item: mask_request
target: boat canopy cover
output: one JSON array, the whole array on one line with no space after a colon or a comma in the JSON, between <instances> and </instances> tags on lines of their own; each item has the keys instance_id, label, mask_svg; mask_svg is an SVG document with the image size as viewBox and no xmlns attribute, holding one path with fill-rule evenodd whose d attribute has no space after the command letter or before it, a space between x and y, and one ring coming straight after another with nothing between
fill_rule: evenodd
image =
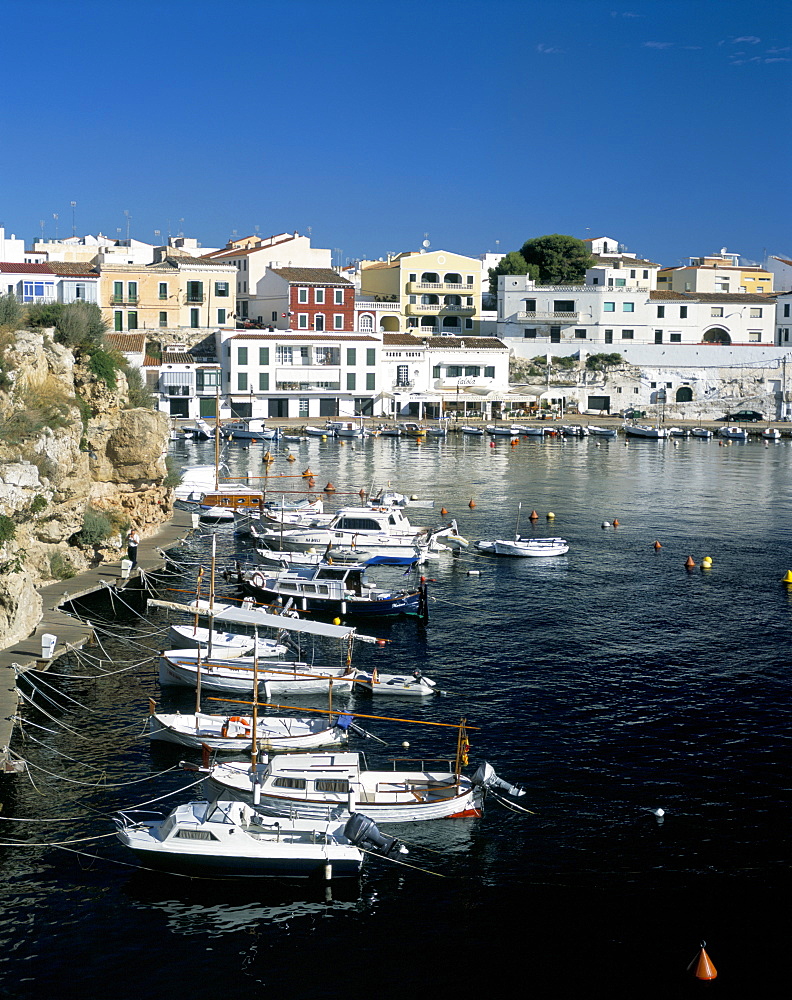
<instances>
[{"instance_id":1,"label":"boat canopy cover","mask_svg":"<svg viewBox=\"0 0 792 1000\"><path fill-rule=\"evenodd\" d=\"M196 613L219 620L240 624L306 633L332 638L344 639L350 636L367 639L357 634L356 629L348 626L339 626L317 621L309 621L288 616L272 615L260 610L249 610L241 608L231 608L219 605L217 609L202 608L198 609L178 603L150 599L149 605L168 608L185 612L195 615Z\"/></svg>"}]
</instances>

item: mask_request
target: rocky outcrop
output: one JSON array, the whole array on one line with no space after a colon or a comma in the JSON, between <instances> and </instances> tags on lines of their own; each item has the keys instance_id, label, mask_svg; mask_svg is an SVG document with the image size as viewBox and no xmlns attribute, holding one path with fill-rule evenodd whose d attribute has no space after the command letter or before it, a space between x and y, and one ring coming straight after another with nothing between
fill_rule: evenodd
<instances>
[{"instance_id":1,"label":"rocky outcrop","mask_svg":"<svg viewBox=\"0 0 792 1000\"><path fill-rule=\"evenodd\" d=\"M122 557L125 531L133 521L145 537L172 515L172 492L164 485L169 424L167 415L145 409L128 409L127 379L118 371L115 386L109 386L76 360L71 351L55 343L50 332L18 331L3 353L3 368L13 383L0 393L0 638L1 647L27 636L39 620L42 605L36 588L74 574L101 560L116 560Z\"/></svg>"}]
</instances>

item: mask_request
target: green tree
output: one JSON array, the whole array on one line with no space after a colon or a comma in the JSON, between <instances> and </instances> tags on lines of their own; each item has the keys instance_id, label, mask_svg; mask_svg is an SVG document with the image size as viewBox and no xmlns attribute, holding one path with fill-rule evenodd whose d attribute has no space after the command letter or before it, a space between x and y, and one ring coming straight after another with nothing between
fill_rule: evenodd
<instances>
[{"instance_id":1,"label":"green tree","mask_svg":"<svg viewBox=\"0 0 792 1000\"><path fill-rule=\"evenodd\" d=\"M78 300L63 307L55 322L56 330L56 341L72 349L88 351L92 348L97 349L102 348L106 324L102 317L98 304Z\"/></svg>"},{"instance_id":2,"label":"green tree","mask_svg":"<svg viewBox=\"0 0 792 1000\"><path fill-rule=\"evenodd\" d=\"M520 253L529 266L535 267L538 272L538 280L544 284L559 284L578 283L583 281L586 269L593 264L593 259L586 243L574 237L560 234L551 234L527 240L523 245Z\"/></svg>"},{"instance_id":3,"label":"green tree","mask_svg":"<svg viewBox=\"0 0 792 1000\"><path fill-rule=\"evenodd\" d=\"M4 295L0 295L0 328L13 329L18 328L22 314L22 308L14 294L10 293Z\"/></svg>"},{"instance_id":4,"label":"green tree","mask_svg":"<svg viewBox=\"0 0 792 1000\"><path fill-rule=\"evenodd\" d=\"M47 303L34 303L28 306L26 312L26 323L32 329L55 327L65 307L62 303L54 302Z\"/></svg>"},{"instance_id":5,"label":"green tree","mask_svg":"<svg viewBox=\"0 0 792 1000\"><path fill-rule=\"evenodd\" d=\"M497 295L497 287L498 277L505 274L528 275L535 280L539 272L537 267L531 267L523 256L520 251L511 251L504 256L495 267L488 270L489 278L489 290L491 295Z\"/></svg>"},{"instance_id":6,"label":"green tree","mask_svg":"<svg viewBox=\"0 0 792 1000\"><path fill-rule=\"evenodd\" d=\"M604 370L608 367L622 364L624 359L620 353L599 353L590 355L586 359L586 369L593 371Z\"/></svg>"},{"instance_id":7,"label":"green tree","mask_svg":"<svg viewBox=\"0 0 792 1000\"><path fill-rule=\"evenodd\" d=\"M153 394L146 384L140 369L133 365L125 364L123 369L127 379L128 388L129 408L136 408L157 409L157 403Z\"/></svg>"}]
</instances>

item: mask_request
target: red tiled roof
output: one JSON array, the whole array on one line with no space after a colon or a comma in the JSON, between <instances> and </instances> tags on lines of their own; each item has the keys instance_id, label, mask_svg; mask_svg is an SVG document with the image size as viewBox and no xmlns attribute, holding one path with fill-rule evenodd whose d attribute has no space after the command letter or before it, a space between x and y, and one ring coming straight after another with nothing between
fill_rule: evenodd
<instances>
[{"instance_id":1,"label":"red tiled roof","mask_svg":"<svg viewBox=\"0 0 792 1000\"><path fill-rule=\"evenodd\" d=\"M49 264L35 264L11 262L0 262L0 271L5 273L54 274Z\"/></svg>"},{"instance_id":2,"label":"red tiled roof","mask_svg":"<svg viewBox=\"0 0 792 1000\"><path fill-rule=\"evenodd\" d=\"M141 333L106 333L104 337L105 344L114 349L126 353L140 353L144 351L146 338L145 334Z\"/></svg>"},{"instance_id":3,"label":"red tiled roof","mask_svg":"<svg viewBox=\"0 0 792 1000\"><path fill-rule=\"evenodd\" d=\"M329 285L327 284L345 285L350 286L351 282L340 276L337 272L330 268L290 267L272 268L273 272L291 283L316 284Z\"/></svg>"}]
</instances>

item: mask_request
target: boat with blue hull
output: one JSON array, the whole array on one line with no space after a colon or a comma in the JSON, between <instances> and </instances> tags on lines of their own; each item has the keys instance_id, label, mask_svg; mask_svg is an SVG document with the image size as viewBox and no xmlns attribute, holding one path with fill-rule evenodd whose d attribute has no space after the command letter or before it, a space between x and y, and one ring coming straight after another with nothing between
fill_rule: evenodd
<instances>
[{"instance_id":1,"label":"boat with blue hull","mask_svg":"<svg viewBox=\"0 0 792 1000\"><path fill-rule=\"evenodd\" d=\"M373 584L366 578L366 567L360 564L342 565L324 563L317 566L270 572L259 569L238 572L238 580L243 591L263 602L290 601L296 610L331 615L378 617L418 616L424 619L429 615L425 580L415 589L382 589Z\"/></svg>"}]
</instances>

